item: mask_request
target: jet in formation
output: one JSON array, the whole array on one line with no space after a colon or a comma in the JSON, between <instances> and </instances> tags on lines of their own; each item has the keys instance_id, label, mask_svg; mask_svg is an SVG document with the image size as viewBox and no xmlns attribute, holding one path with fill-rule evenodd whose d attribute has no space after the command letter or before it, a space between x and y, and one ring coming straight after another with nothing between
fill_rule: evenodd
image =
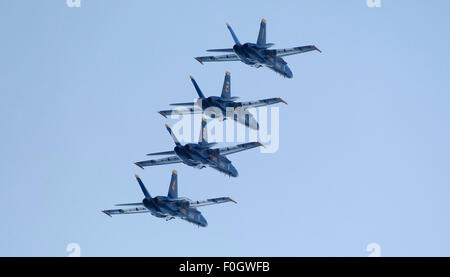
<instances>
[{"instance_id":1,"label":"jet in formation","mask_svg":"<svg viewBox=\"0 0 450 277\"><path fill-rule=\"evenodd\" d=\"M174 150L147 154L147 156L160 155L172 155L166 158L136 162L136 165L143 169L147 166L151 166L178 163L183 163L189 166L201 169L201 168L210 167L219 171L229 176L234 177L238 177L238 172L226 155L235 153L264 145L259 142L252 142L240 144L234 146L219 148L210 148L217 143L208 143L207 138L207 122L205 118L202 118L202 123L200 135L200 139L198 143L188 143L184 145L181 144L173 133L171 129L167 124L165 125L175 144Z\"/></svg>"},{"instance_id":2,"label":"jet in formation","mask_svg":"<svg viewBox=\"0 0 450 277\"><path fill-rule=\"evenodd\" d=\"M226 72L223 85L221 96L212 96L206 97L201 90L194 78L190 76L192 82L199 97L196 102L175 103L169 105L176 106L184 106L180 109L168 110L158 112L165 117L175 114L185 114L204 113L210 117L221 118L217 116L219 110L222 119L232 119L250 128L258 130L259 129L259 125L255 118L248 111L249 108L253 108L270 105L282 102L287 104L282 98L272 98L246 102L235 102L240 97L231 97L231 82L230 73ZM212 108L217 108L215 112ZM212 114L208 114L209 110ZM230 108L232 112L229 111Z\"/></svg>"},{"instance_id":3,"label":"jet in formation","mask_svg":"<svg viewBox=\"0 0 450 277\"><path fill-rule=\"evenodd\" d=\"M166 221L176 218L180 218L201 227L206 227L208 224L203 215L195 208L202 206L231 202L237 203L235 201L228 197L213 198L202 201L193 201L184 197L178 197L178 189L177 172L175 169L172 173L168 194L167 196L160 196L152 197L137 174L135 176L145 197L142 202L122 204L115 205L129 207L130 208L125 208L106 210L102 211L110 217L113 215L127 214L146 213L150 212L154 216L167 219Z\"/></svg>"},{"instance_id":4,"label":"jet in formation","mask_svg":"<svg viewBox=\"0 0 450 277\"><path fill-rule=\"evenodd\" d=\"M316 50L321 52L316 46L312 45L302 46L290 48L276 49L267 49L275 45L272 43L266 43L266 20L262 19L258 36L256 43L247 43L241 44L238 39L231 26L227 23L227 26L235 43L234 48L216 49L211 49L206 51L213 52L221 52L230 53L230 54L215 56L211 56L195 57L195 59L201 63L206 62L233 61L240 61L248 65L258 68L262 66L265 66L287 78L292 78L293 74L287 64L282 57Z\"/></svg>"}]
</instances>

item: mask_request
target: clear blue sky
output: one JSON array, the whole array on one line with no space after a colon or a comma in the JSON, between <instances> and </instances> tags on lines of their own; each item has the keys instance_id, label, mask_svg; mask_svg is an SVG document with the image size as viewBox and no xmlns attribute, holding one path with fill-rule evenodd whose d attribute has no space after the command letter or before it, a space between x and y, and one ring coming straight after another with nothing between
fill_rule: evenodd
<instances>
[{"instance_id":1,"label":"clear blue sky","mask_svg":"<svg viewBox=\"0 0 450 277\"><path fill-rule=\"evenodd\" d=\"M0 1L0 8L0 157L0 256L67 256L66 245L71 242L79 243L82 256L365 256L367 243L379 243L382 256L450 255L450 80L449 1L382 0L382 8L368 8L364 0L340 1L292 1L282 4L272 1L161 1L107 1L81 0L81 8L69 8L61 1ZM232 74L232 93L248 100L280 96L290 104L280 106L280 150L272 155L253 150L230 156L241 176L231 179L210 169L197 170L183 165L163 166L141 170L132 164L149 152L169 150L173 144L163 125L172 122L155 113L172 102L189 101L195 94L188 77L194 75L207 95L219 94L226 69ZM239 202L201 208L210 225L206 228L198 228L180 220L165 221L144 214L110 218L100 212L116 203L140 201L143 196L132 174L139 173L153 195L166 195L172 168L179 171L179 194L195 199L224 196L232 197ZM286 58L294 74L294 79L285 79L265 68L255 69L237 62L199 65L192 57L206 54L208 48L232 47L232 41L224 22L231 23L241 41L255 42L261 18L267 19L267 40L280 48L316 44L324 53L308 53Z\"/></svg>"}]
</instances>

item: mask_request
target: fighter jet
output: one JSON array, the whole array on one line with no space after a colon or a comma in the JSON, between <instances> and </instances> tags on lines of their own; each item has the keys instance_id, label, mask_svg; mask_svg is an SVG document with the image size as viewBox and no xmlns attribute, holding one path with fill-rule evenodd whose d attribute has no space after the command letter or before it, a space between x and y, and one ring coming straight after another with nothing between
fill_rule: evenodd
<instances>
[{"instance_id":1,"label":"fighter jet","mask_svg":"<svg viewBox=\"0 0 450 277\"><path fill-rule=\"evenodd\" d=\"M232 162L225 156L227 155L264 145L258 142L252 142L235 145L235 146L211 149L216 143L208 143L207 138L206 119L202 117L202 125L199 143L188 143L184 145L181 144L173 133L171 129L167 124L165 125L175 144L174 150L147 154L148 156L159 155L173 155L166 158L136 162L135 164L142 169L147 166L163 165L164 164L183 163L192 167L201 169L208 166L232 177L237 177L238 173Z\"/></svg>"},{"instance_id":2,"label":"fighter jet","mask_svg":"<svg viewBox=\"0 0 450 277\"><path fill-rule=\"evenodd\" d=\"M281 102L287 104L282 98L272 98L247 102L235 102L240 97L231 97L231 87L230 73L226 71L221 96L215 96L205 97L195 80L191 75L190 78L196 90L199 97L196 102L176 103L169 105L178 106L185 106L184 108L180 109L159 111L159 113L165 117L175 114L183 114L204 113L211 117L213 116L218 118L214 110L210 109L211 107L216 108L221 112L221 118L224 120L228 118L241 123L250 128L258 130L259 129L259 125L252 115L247 109L274 104ZM209 110L214 114L207 114Z\"/></svg>"},{"instance_id":3,"label":"fighter jet","mask_svg":"<svg viewBox=\"0 0 450 277\"><path fill-rule=\"evenodd\" d=\"M197 207L228 202L236 202L228 197L213 198L202 201L193 201L184 197L178 197L178 192L177 171L173 170L169 188L168 195L164 196L151 197L137 173L135 176L145 197L142 202L122 204L118 204L115 206L134 206L131 208L126 208L106 210L102 211L109 216L123 214L150 213L154 216L167 219L166 221L173 219L177 217L183 219L200 227L207 227L207 222L201 213L195 208Z\"/></svg>"},{"instance_id":4,"label":"fighter jet","mask_svg":"<svg viewBox=\"0 0 450 277\"><path fill-rule=\"evenodd\" d=\"M315 50L321 52L316 46L312 45L280 49L267 49L275 45L272 43L266 43L266 20L262 19L256 44L254 43L249 43L241 44L233 30L229 24L226 24L235 43L234 48L216 49L211 49L206 51L213 52L227 52L232 54L213 56L195 57L195 59L201 63L206 62L231 61L240 61L248 65L258 68L262 66L265 66L287 78L292 78L293 74L287 64L282 57L295 54L307 52Z\"/></svg>"}]
</instances>

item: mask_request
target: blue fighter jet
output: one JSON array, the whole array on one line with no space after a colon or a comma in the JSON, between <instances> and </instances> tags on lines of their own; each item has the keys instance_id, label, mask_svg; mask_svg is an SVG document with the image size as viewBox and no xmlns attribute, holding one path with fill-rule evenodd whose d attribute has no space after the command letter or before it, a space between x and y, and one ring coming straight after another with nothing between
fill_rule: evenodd
<instances>
[{"instance_id":1,"label":"blue fighter jet","mask_svg":"<svg viewBox=\"0 0 450 277\"><path fill-rule=\"evenodd\" d=\"M292 78L293 74L287 64L282 57L316 50L321 52L316 46L312 45L280 49L267 49L275 45L272 43L266 43L266 20L262 19L256 44L254 43L249 43L241 44L238 39L231 26L227 23L227 26L235 43L234 48L216 49L211 49L206 51L213 52L227 52L232 54L230 54L215 56L211 56L195 57L195 59L201 63L206 62L233 61L240 61L248 65L258 68L262 66L265 66L287 78Z\"/></svg>"},{"instance_id":2,"label":"blue fighter jet","mask_svg":"<svg viewBox=\"0 0 450 277\"><path fill-rule=\"evenodd\" d=\"M159 111L159 113L165 117L175 114L183 114L204 113L211 117L224 119L232 119L250 128L258 130L259 129L259 125L256 120L248 110L249 108L253 108L270 105L282 102L287 104L282 98L272 98L246 102L235 102L239 97L231 97L231 84L230 73L226 71L221 96L215 96L205 97L195 80L191 75L190 77L199 97L196 102L176 103L170 105L177 106L185 106L181 109ZM220 113L220 118L214 110L209 108L216 108ZM209 110L213 114L207 114Z\"/></svg>"},{"instance_id":3,"label":"blue fighter jet","mask_svg":"<svg viewBox=\"0 0 450 277\"><path fill-rule=\"evenodd\" d=\"M165 125L175 144L174 150L147 154L148 156L159 155L173 155L166 158L136 162L135 164L142 169L147 166L151 166L178 163L183 163L192 167L201 169L207 167L207 166L217 170L231 177L238 177L238 172L232 163L225 155L231 154L257 147L264 146L259 142L252 142L240 144L234 146L211 149L216 143L208 143L207 138L206 119L202 117L202 125L199 143L190 143L183 145L181 144L173 133L171 129L167 124Z\"/></svg>"},{"instance_id":4,"label":"blue fighter jet","mask_svg":"<svg viewBox=\"0 0 450 277\"><path fill-rule=\"evenodd\" d=\"M228 202L236 202L228 197L213 198L202 201L193 201L184 197L178 197L178 192L177 171L173 170L168 195L164 196L151 197L149 193L138 175L135 176L145 197L142 202L122 204L115 205L117 206L133 206L128 208L106 210L102 211L108 216L124 214L149 213L150 212L153 216L166 219L166 221L173 219L177 217L183 219L200 227L207 227L207 222L201 213L201 212L196 209L197 207Z\"/></svg>"}]
</instances>

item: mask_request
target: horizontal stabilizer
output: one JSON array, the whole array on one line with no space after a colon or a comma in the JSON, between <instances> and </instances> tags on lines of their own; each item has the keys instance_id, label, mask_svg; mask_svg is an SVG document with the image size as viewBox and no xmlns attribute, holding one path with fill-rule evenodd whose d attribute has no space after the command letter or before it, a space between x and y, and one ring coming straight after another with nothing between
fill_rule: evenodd
<instances>
[{"instance_id":1,"label":"horizontal stabilizer","mask_svg":"<svg viewBox=\"0 0 450 277\"><path fill-rule=\"evenodd\" d=\"M271 47L275 45L274 43L267 43L265 44L260 45L258 43L256 46L261 49L266 49Z\"/></svg>"},{"instance_id":2,"label":"horizontal stabilizer","mask_svg":"<svg viewBox=\"0 0 450 277\"><path fill-rule=\"evenodd\" d=\"M188 108L188 107L173 109L175 110L169 110L159 111L158 113L167 118L167 116L175 115L192 114L198 114L203 112L203 110L195 106Z\"/></svg>"},{"instance_id":3,"label":"horizontal stabilizer","mask_svg":"<svg viewBox=\"0 0 450 277\"><path fill-rule=\"evenodd\" d=\"M202 64L204 63L202 62L210 62L229 61L240 61L240 58L235 54L225 54L227 55L211 56L195 57L196 60Z\"/></svg>"},{"instance_id":4,"label":"horizontal stabilizer","mask_svg":"<svg viewBox=\"0 0 450 277\"><path fill-rule=\"evenodd\" d=\"M126 209L121 209L103 210L102 212L111 217L112 217L112 215L128 214L147 213L150 211L144 207L140 206L142 207L137 207Z\"/></svg>"},{"instance_id":5,"label":"horizontal stabilizer","mask_svg":"<svg viewBox=\"0 0 450 277\"><path fill-rule=\"evenodd\" d=\"M235 101L239 99L241 97L234 96L233 97L225 98L221 100L228 101Z\"/></svg>"},{"instance_id":6,"label":"horizontal stabilizer","mask_svg":"<svg viewBox=\"0 0 450 277\"><path fill-rule=\"evenodd\" d=\"M144 167L151 166L162 165L169 164L178 163L182 162L180 158L179 157L174 155L175 156L171 156L164 158L153 160L149 160L137 162L134 164L142 169L144 169Z\"/></svg>"},{"instance_id":7,"label":"horizontal stabilizer","mask_svg":"<svg viewBox=\"0 0 450 277\"><path fill-rule=\"evenodd\" d=\"M114 205L116 206L142 206L143 204L142 202L136 202L138 203L133 203L119 204Z\"/></svg>"},{"instance_id":8,"label":"horizontal stabilizer","mask_svg":"<svg viewBox=\"0 0 450 277\"><path fill-rule=\"evenodd\" d=\"M209 143L199 144L200 147L205 148L209 148L214 146L218 143L216 142L211 142Z\"/></svg>"},{"instance_id":9,"label":"horizontal stabilizer","mask_svg":"<svg viewBox=\"0 0 450 277\"><path fill-rule=\"evenodd\" d=\"M183 103L173 103L169 105L176 106L191 106L196 104L193 102L185 102Z\"/></svg>"},{"instance_id":10,"label":"horizontal stabilizer","mask_svg":"<svg viewBox=\"0 0 450 277\"><path fill-rule=\"evenodd\" d=\"M224 48L222 49L209 49L206 51L211 52L233 52L235 51L231 48Z\"/></svg>"},{"instance_id":11,"label":"horizontal stabilizer","mask_svg":"<svg viewBox=\"0 0 450 277\"><path fill-rule=\"evenodd\" d=\"M162 155L174 155L175 153L175 151L171 150L173 151L168 151L158 152L146 154L147 156Z\"/></svg>"}]
</instances>

